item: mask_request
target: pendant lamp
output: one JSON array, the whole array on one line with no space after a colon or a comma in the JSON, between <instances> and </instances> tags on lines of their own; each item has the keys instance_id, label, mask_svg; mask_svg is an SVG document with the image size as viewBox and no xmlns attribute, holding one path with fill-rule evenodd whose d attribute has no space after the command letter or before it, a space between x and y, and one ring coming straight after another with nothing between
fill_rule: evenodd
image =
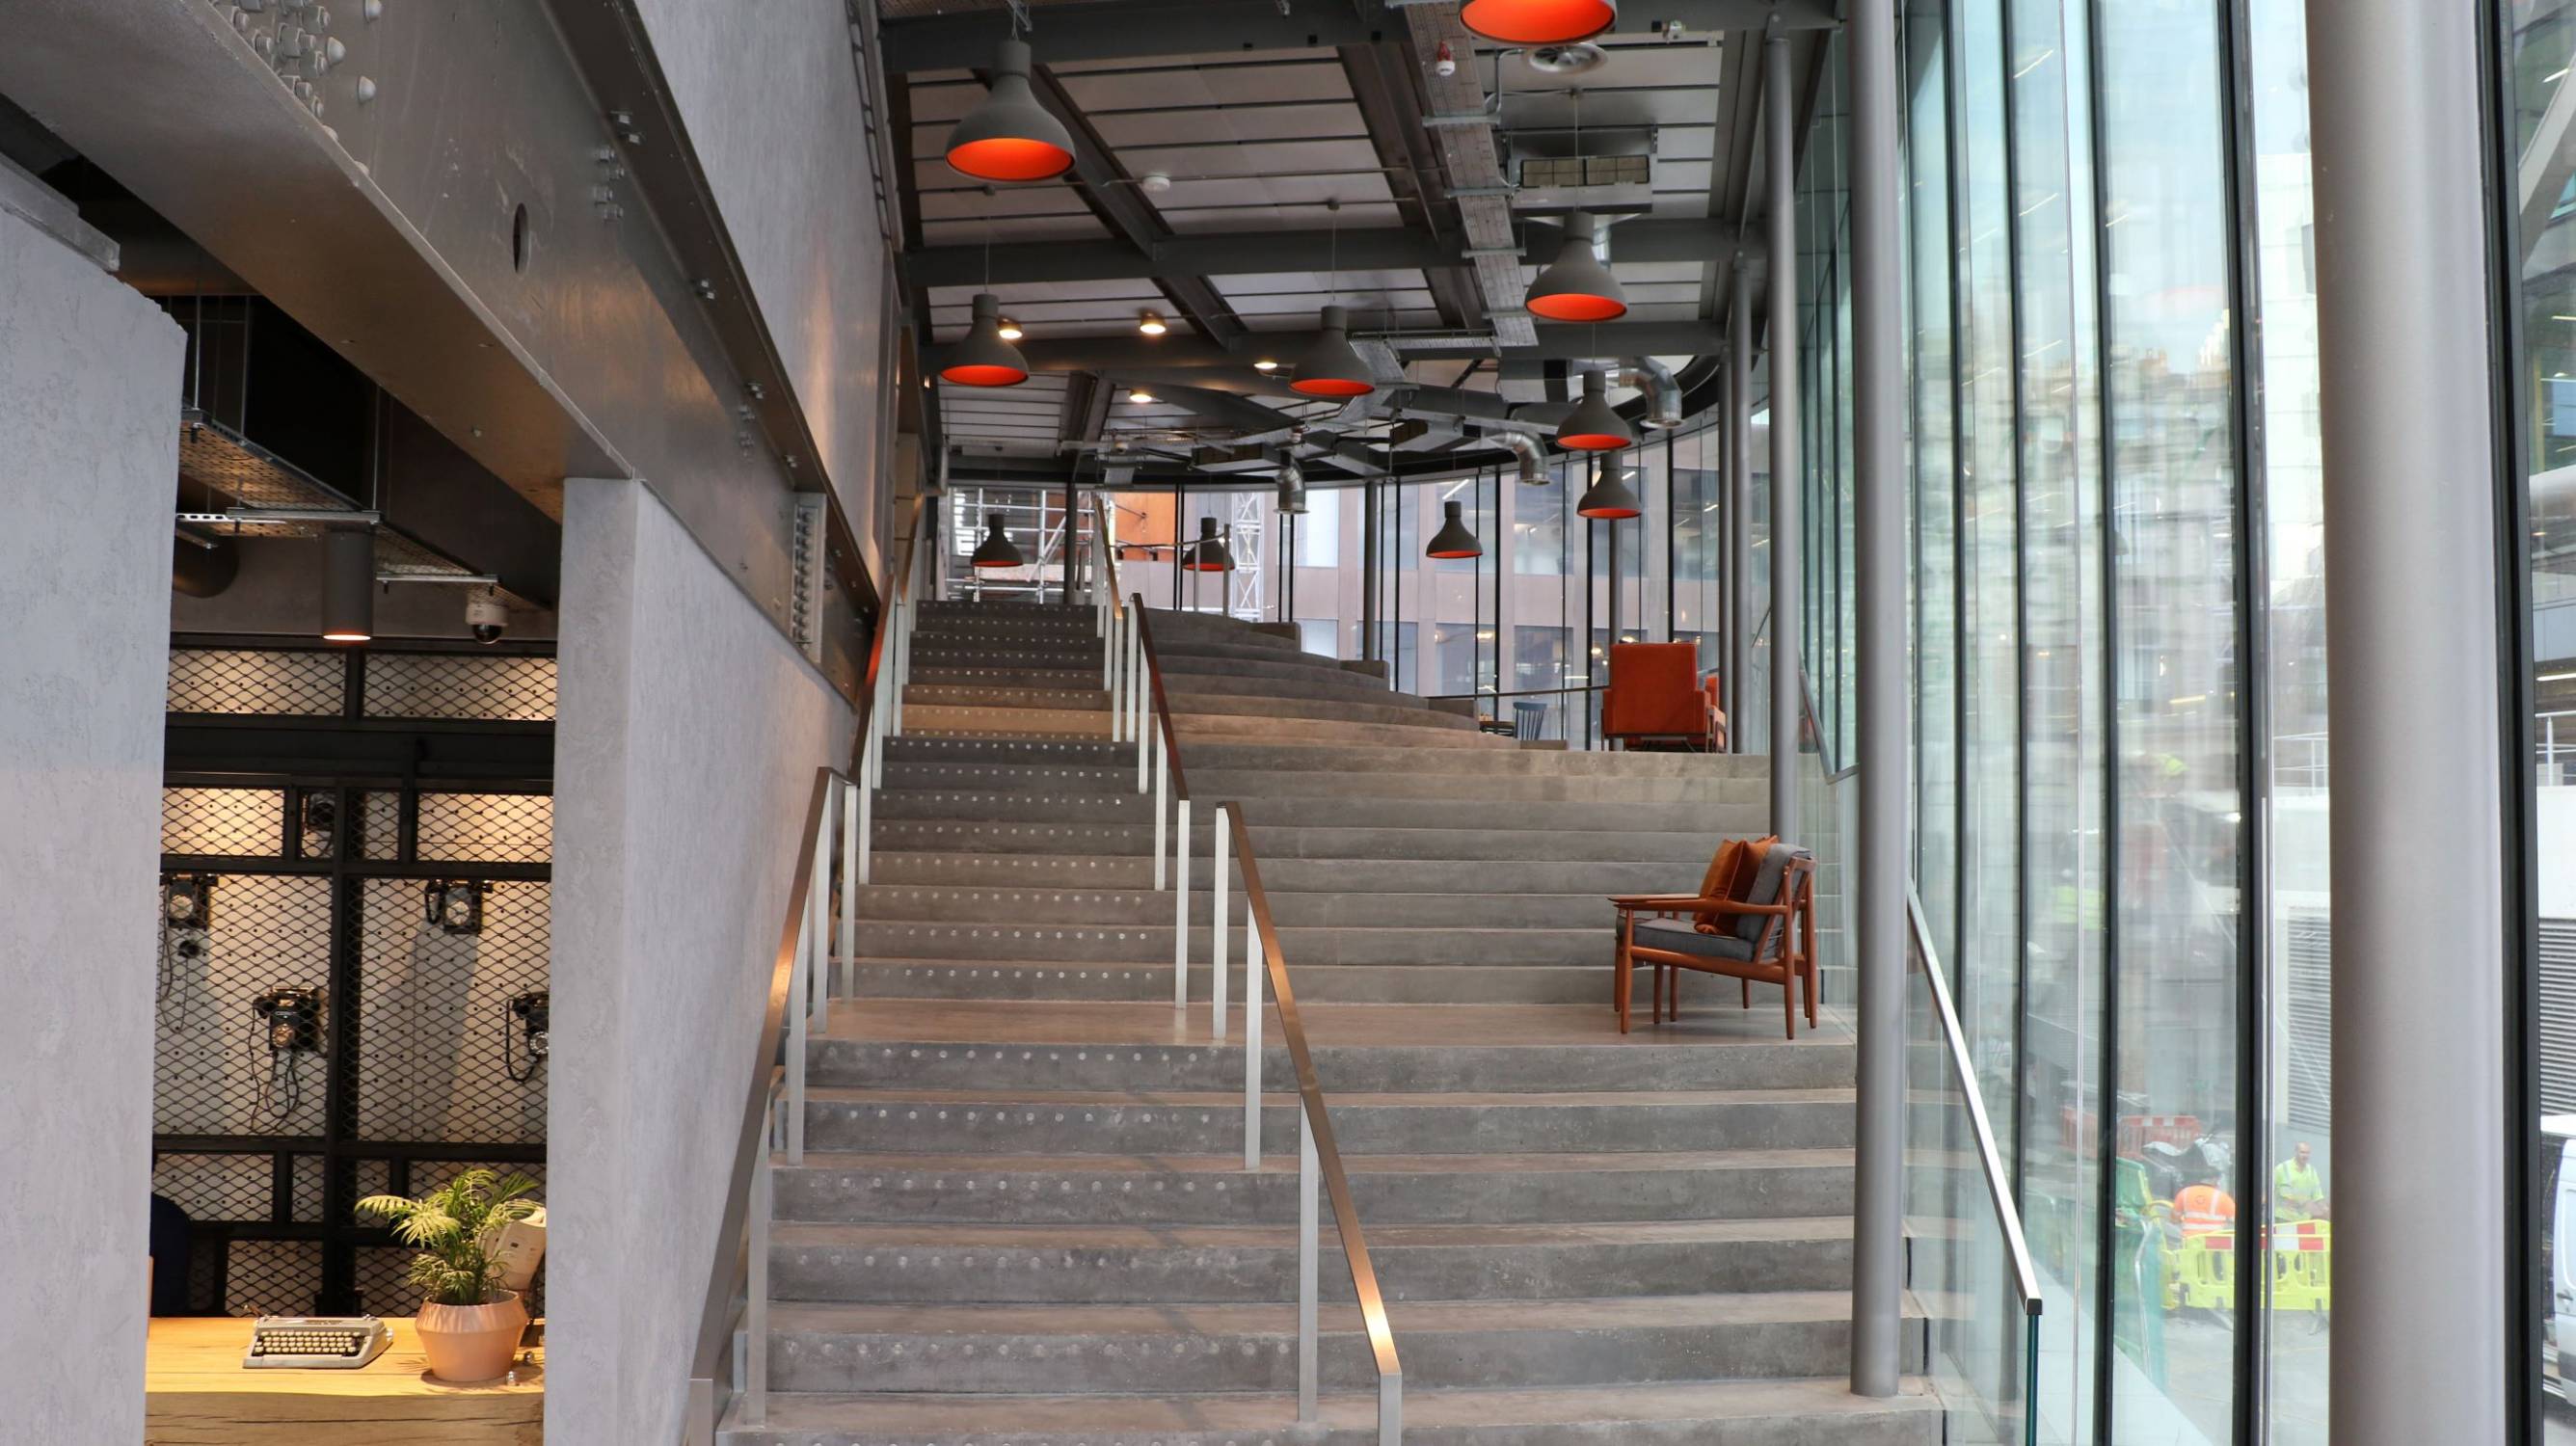
<instances>
[{"instance_id":1,"label":"pendant lamp","mask_svg":"<svg viewBox=\"0 0 2576 1446\"><path fill-rule=\"evenodd\" d=\"M1304 396L1346 398L1368 395L1377 389L1373 373L1347 339L1347 311L1339 305L1328 305L1321 310L1321 335L1297 364L1291 388Z\"/></svg>"},{"instance_id":2,"label":"pendant lamp","mask_svg":"<svg viewBox=\"0 0 2576 1446\"><path fill-rule=\"evenodd\" d=\"M1512 44L1539 45L1585 40L1610 28L1618 18L1617 0L1469 0L1460 10L1460 20L1481 37Z\"/></svg>"},{"instance_id":3,"label":"pendant lamp","mask_svg":"<svg viewBox=\"0 0 2576 1446\"><path fill-rule=\"evenodd\" d=\"M1304 515L1307 511L1305 483L1301 465L1295 457L1289 457L1283 461L1278 474L1278 488L1277 511L1286 515Z\"/></svg>"},{"instance_id":4,"label":"pendant lamp","mask_svg":"<svg viewBox=\"0 0 2576 1446\"><path fill-rule=\"evenodd\" d=\"M1480 542L1463 520L1463 504L1455 499L1444 502L1444 523L1427 545L1424 555L1433 559L1461 559L1481 556L1483 551Z\"/></svg>"},{"instance_id":5,"label":"pendant lamp","mask_svg":"<svg viewBox=\"0 0 2576 1446\"><path fill-rule=\"evenodd\" d=\"M1636 518L1642 513L1641 504L1632 490L1625 484L1615 458L1595 461L1596 473L1592 483L1577 503L1577 514L1587 518L1617 520Z\"/></svg>"},{"instance_id":6,"label":"pendant lamp","mask_svg":"<svg viewBox=\"0 0 2576 1446\"><path fill-rule=\"evenodd\" d=\"M1219 536L1217 518L1203 515L1200 519L1200 533L1198 541L1189 549L1185 570L1200 572L1224 572L1232 570L1233 564L1224 540Z\"/></svg>"},{"instance_id":7,"label":"pendant lamp","mask_svg":"<svg viewBox=\"0 0 2576 1446\"><path fill-rule=\"evenodd\" d=\"M1598 223L1589 213L1575 212L1568 220L1564 238L1555 260L1535 278L1526 295L1527 309L1539 317L1560 322L1596 322L1614 320L1625 315L1629 308L1619 281L1597 255Z\"/></svg>"},{"instance_id":8,"label":"pendant lamp","mask_svg":"<svg viewBox=\"0 0 2576 1446\"><path fill-rule=\"evenodd\" d=\"M961 385L986 388L1014 386L1027 381L1029 373L1020 351L1001 337L997 296L981 292L972 299L973 317L968 334L951 352L939 375L943 380Z\"/></svg>"},{"instance_id":9,"label":"pendant lamp","mask_svg":"<svg viewBox=\"0 0 2576 1446\"><path fill-rule=\"evenodd\" d=\"M1577 451L1610 451L1621 450L1634 444L1634 436L1627 424L1607 403L1604 374L1597 370L1584 372L1583 393L1580 401L1560 424L1554 439L1561 449Z\"/></svg>"},{"instance_id":10,"label":"pendant lamp","mask_svg":"<svg viewBox=\"0 0 2576 1446\"><path fill-rule=\"evenodd\" d=\"M323 640L340 643L363 643L372 640L376 569L372 531L365 527L336 527L324 531L321 631Z\"/></svg>"},{"instance_id":11,"label":"pendant lamp","mask_svg":"<svg viewBox=\"0 0 2576 1446\"><path fill-rule=\"evenodd\" d=\"M1036 102L1028 77L1032 57L1030 47L1015 36L1004 40L998 49L987 95L951 131L946 157L950 165L967 176L994 182L1033 182L1053 178L1071 167L1074 157L1071 139L1063 124Z\"/></svg>"},{"instance_id":12,"label":"pendant lamp","mask_svg":"<svg viewBox=\"0 0 2576 1446\"><path fill-rule=\"evenodd\" d=\"M990 569L1013 568L1023 565L1023 555L1005 533L1002 514L996 512L987 515L988 532L974 550L971 560L973 567Z\"/></svg>"}]
</instances>

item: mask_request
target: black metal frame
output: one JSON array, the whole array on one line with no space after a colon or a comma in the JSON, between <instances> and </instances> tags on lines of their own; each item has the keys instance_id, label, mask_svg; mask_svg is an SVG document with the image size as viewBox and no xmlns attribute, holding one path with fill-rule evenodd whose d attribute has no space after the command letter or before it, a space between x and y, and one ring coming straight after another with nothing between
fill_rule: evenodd
<instances>
[{"instance_id":1,"label":"black metal frame","mask_svg":"<svg viewBox=\"0 0 2576 1446\"><path fill-rule=\"evenodd\" d=\"M551 864L419 860L417 853L417 805L427 783L471 783L474 793L552 794L552 723L369 719L363 716L366 658L385 653L552 656L551 642L523 642L506 647L393 642L352 649L322 649L297 639L182 634L172 640L175 649L216 647L281 652L340 652L345 662L342 710L336 718L173 714L168 724L164 785L281 789L287 801L275 854L267 856L163 854L163 871L327 878L331 900L322 1135L159 1134L152 1141L157 1154L266 1155L272 1164L268 1220L191 1222L192 1243L211 1259L216 1311L227 1303L230 1247L235 1241L313 1241L321 1246L322 1274L312 1309L331 1315L359 1310L357 1252L396 1243L389 1230L355 1223L359 1162L385 1160L390 1191L408 1193L414 1164L456 1161L543 1164L544 1143L364 1139L356 1128L363 962L360 940L362 886L377 879L551 881ZM401 795L396 859L360 858L361 794L390 791ZM332 797L338 820L327 859L298 857L299 800L318 793ZM297 1159L318 1160L323 1173L321 1221L294 1221L292 1175Z\"/></svg>"}]
</instances>

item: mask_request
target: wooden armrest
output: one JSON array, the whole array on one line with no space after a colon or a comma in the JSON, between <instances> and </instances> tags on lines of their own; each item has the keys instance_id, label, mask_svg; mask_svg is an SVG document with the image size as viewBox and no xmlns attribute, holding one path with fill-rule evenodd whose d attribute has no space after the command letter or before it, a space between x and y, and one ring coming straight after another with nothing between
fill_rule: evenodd
<instances>
[{"instance_id":1,"label":"wooden armrest","mask_svg":"<svg viewBox=\"0 0 2576 1446\"><path fill-rule=\"evenodd\" d=\"M1788 903L1772 904L1758 904L1726 899L1711 899L1699 901L1702 906L1714 912L1768 915L1785 914L1791 912L1791 907Z\"/></svg>"},{"instance_id":2,"label":"wooden armrest","mask_svg":"<svg viewBox=\"0 0 2576 1446\"><path fill-rule=\"evenodd\" d=\"M1695 895L1648 895L1612 896L1609 900L1615 908L1625 911L1654 910L1676 911L1715 906L1724 901Z\"/></svg>"}]
</instances>

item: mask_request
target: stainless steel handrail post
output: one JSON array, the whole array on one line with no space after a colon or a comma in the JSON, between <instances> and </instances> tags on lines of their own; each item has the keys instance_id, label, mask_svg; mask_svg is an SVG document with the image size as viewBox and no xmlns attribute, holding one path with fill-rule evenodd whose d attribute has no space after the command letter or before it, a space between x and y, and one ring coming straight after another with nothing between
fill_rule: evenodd
<instances>
[{"instance_id":1,"label":"stainless steel handrail post","mask_svg":"<svg viewBox=\"0 0 2576 1446\"><path fill-rule=\"evenodd\" d=\"M1263 948L1257 923L1247 898L1245 926L1245 1002L1246 1016L1244 1126L1245 1170L1257 1172L1262 1168L1261 1117L1263 1077Z\"/></svg>"},{"instance_id":2,"label":"stainless steel handrail post","mask_svg":"<svg viewBox=\"0 0 2576 1446\"><path fill-rule=\"evenodd\" d=\"M844 998L855 995L855 970L858 887L862 880L862 841L865 829L859 805L866 791L855 784L845 784L836 789L842 824L840 923L838 941L839 967L836 975L837 991Z\"/></svg>"},{"instance_id":3,"label":"stainless steel handrail post","mask_svg":"<svg viewBox=\"0 0 2576 1446\"><path fill-rule=\"evenodd\" d=\"M802 1163L804 1140L806 1093L806 1077L801 1065L807 1046L809 1015L805 999L812 944L810 902L799 899L806 912L799 925L787 1002L789 1012L786 1063L788 1112L787 1125L787 1151L791 1162Z\"/></svg>"},{"instance_id":4,"label":"stainless steel handrail post","mask_svg":"<svg viewBox=\"0 0 2576 1446\"><path fill-rule=\"evenodd\" d=\"M1218 816L1212 818L1212 954L1212 990L1211 1037L1222 1041L1228 1033L1228 948L1229 840L1220 808Z\"/></svg>"},{"instance_id":5,"label":"stainless steel handrail post","mask_svg":"<svg viewBox=\"0 0 2576 1446\"><path fill-rule=\"evenodd\" d=\"M1177 820L1174 834L1175 904L1174 1006L1176 1010L1185 1010L1188 1000L1188 974L1190 931L1191 800L1183 798L1177 801Z\"/></svg>"},{"instance_id":6,"label":"stainless steel handrail post","mask_svg":"<svg viewBox=\"0 0 2576 1446\"><path fill-rule=\"evenodd\" d=\"M1158 720L1150 715L1146 718L1143 745L1146 751L1152 781L1154 869L1154 889L1159 891L1167 887L1169 882L1167 847L1168 773L1161 750L1154 746L1158 729Z\"/></svg>"},{"instance_id":7,"label":"stainless steel handrail post","mask_svg":"<svg viewBox=\"0 0 2576 1446\"><path fill-rule=\"evenodd\" d=\"M755 1168L750 1206L742 1383L745 1423L756 1426L766 1424L768 1376L769 1246L773 1226L775 1127L773 1123L762 1130L762 1155Z\"/></svg>"}]
</instances>

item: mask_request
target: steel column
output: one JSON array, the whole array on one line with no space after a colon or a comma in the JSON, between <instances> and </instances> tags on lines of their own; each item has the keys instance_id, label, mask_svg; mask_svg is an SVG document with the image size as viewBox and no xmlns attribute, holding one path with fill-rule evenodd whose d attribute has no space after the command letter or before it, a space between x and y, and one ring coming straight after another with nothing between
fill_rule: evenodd
<instances>
[{"instance_id":1,"label":"steel column","mask_svg":"<svg viewBox=\"0 0 2576 1446\"><path fill-rule=\"evenodd\" d=\"M1727 547L1724 575L1725 634L1728 670L1721 686L1729 719L1729 751L1744 753L1752 720L1744 704L1749 686L1755 606L1751 584L1750 399L1752 287L1746 266L1739 256L1732 278L1728 320L1728 350L1723 385L1725 419L1722 433Z\"/></svg>"},{"instance_id":2,"label":"steel column","mask_svg":"<svg viewBox=\"0 0 2576 1446\"><path fill-rule=\"evenodd\" d=\"M1797 794L1800 706L1800 672L1799 381L1796 266L1792 263L1770 265L1766 278L1768 309L1771 538L1771 762L1769 786L1769 828L1785 842L1798 841ZM1765 178L1770 254L1777 259L1797 256L1794 107L1787 38L1775 32L1766 41L1764 90Z\"/></svg>"},{"instance_id":3,"label":"steel column","mask_svg":"<svg viewBox=\"0 0 2576 1446\"><path fill-rule=\"evenodd\" d=\"M2488 139L2483 132L2482 6L2403 0L2308 0L2325 506L2326 611L2335 808L2330 826L2335 915L2331 950L2336 1242L2342 1259L2372 1263L2341 1276L2331 1338L2330 1434L2339 1446L2511 1439L2507 1361L2534 1346L2507 1327L2507 1272L2525 1266L2508 1234L2508 1142L2530 1123L2506 1119L2506 929L2498 566L2499 528Z\"/></svg>"},{"instance_id":4,"label":"steel column","mask_svg":"<svg viewBox=\"0 0 2576 1446\"><path fill-rule=\"evenodd\" d=\"M1850 76L1851 285L1855 472L1859 813L1856 839L1849 841L1855 863L1858 1072L1851 1389L1864 1396L1893 1396L1899 1384L1904 1202L1908 712L1901 218L1899 207L1898 102L1894 0L1857 0L1846 34Z\"/></svg>"}]
</instances>

